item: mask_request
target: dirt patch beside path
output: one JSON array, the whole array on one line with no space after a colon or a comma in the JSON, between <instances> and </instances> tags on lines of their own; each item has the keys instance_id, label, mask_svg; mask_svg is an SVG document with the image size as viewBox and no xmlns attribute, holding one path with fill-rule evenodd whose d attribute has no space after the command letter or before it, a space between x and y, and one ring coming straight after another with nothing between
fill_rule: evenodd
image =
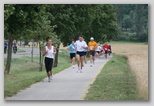
<instances>
[{"instance_id":1,"label":"dirt patch beside path","mask_svg":"<svg viewBox=\"0 0 154 106\"><path fill-rule=\"evenodd\" d=\"M124 44L110 44L112 45L112 49L113 53L115 53L123 56L127 56L128 58L129 64L132 70L136 77L138 89L139 91L139 95L145 99L146 100L148 100L148 45L143 44L131 43L126 44L128 43Z\"/></svg>"}]
</instances>

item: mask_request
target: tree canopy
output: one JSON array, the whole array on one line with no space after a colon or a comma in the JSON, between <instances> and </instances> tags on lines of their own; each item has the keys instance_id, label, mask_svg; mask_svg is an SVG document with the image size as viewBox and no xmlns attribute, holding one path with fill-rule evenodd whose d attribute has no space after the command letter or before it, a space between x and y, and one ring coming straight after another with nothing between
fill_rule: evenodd
<instances>
[{"instance_id":1,"label":"tree canopy","mask_svg":"<svg viewBox=\"0 0 154 106\"><path fill-rule=\"evenodd\" d=\"M63 42L64 46L71 42L72 38L73 39L77 40L79 34L83 34L85 41L89 41L89 37L94 37L97 42L101 42L110 41L117 33L118 27L116 19L116 12L114 6L110 4L5 4L4 7L4 30L5 34L4 38L9 40L9 45L10 43L9 49L13 48L12 47L12 42L15 38L15 40L21 39L19 40L29 40L33 39L38 42L42 42L46 40L46 38L51 37L53 40L54 45L58 48L59 48L60 41L61 42ZM6 67L6 71L11 70L7 67L10 67L11 55L12 51L10 50L8 54L8 57Z\"/></svg>"}]
</instances>

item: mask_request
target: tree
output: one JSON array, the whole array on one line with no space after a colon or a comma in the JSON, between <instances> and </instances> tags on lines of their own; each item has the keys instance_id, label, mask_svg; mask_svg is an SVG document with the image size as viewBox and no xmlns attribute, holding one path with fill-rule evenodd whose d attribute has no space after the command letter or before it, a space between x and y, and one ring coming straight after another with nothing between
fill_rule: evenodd
<instances>
[{"instance_id":1,"label":"tree","mask_svg":"<svg viewBox=\"0 0 154 106\"><path fill-rule=\"evenodd\" d=\"M147 29L149 28L145 28L148 26L148 20L147 22L148 18L148 7L147 9L148 5L138 4L137 6L136 4L135 14L135 18L136 30L136 34L139 41L145 41L146 39L144 35L144 31L147 35L146 31L147 32L149 31Z\"/></svg>"},{"instance_id":2,"label":"tree","mask_svg":"<svg viewBox=\"0 0 154 106\"><path fill-rule=\"evenodd\" d=\"M128 38L129 41L129 39L127 35L131 35L129 36L132 37L136 39L136 41L146 41L148 38L148 5L146 4L117 4L119 5L115 5L116 10L117 22L119 27L120 27L122 28L118 30L119 34L119 38ZM125 30L121 30L124 29L126 29L126 31L129 27L130 31L126 33Z\"/></svg>"},{"instance_id":3,"label":"tree","mask_svg":"<svg viewBox=\"0 0 154 106\"><path fill-rule=\"evenodd\" d=\"M7 59L6 63L5 72L7 72L7 74L9 74L11 65L12 51L12 44L14 39L18 37L20 31L23 30L24 30L24 24L25 26L24 21L25 23L24 18L25 18L24 14L20 11L20 6L16 5L6 4L4 6L4 23L5 27L4 25L5 38L8 39L9 43L8 44L8 50Z\"/></svg>"},{"instance_id":4,"label":"tree","mask_svg":"<svg viewBox=\"0 0 154 106\"><path fill-rule=\"evenodd\" d=\"M57 34L53 33L53 29L51 25L50 27L50 20L48 20L48 16L51 15L47 12L46 11L46 5L38 5L24 4L20 4L18 5L5 5L5 9L4 10L6 15L4 15L5 21L5 38L8 38L9 40L8 54L7 61L5 69L5 70L9 75L11 65L12 47L12 41L15 39L21 39L19 38L26 39L34 39L40 42L41 41L42 41L48 36L54 36L55 39L57 39L56 35ZM40 52L41 50L41 45L40 47ZM40 62L40 67L41 65L41 60ZM54 40L55 42L58 40ZM7 14L10 13L10 15ZM12 8L14 9L9 9ZM10 11L12 12L7 12ZM41 68L40 69L41 71Z\"/></svg>"},{"instance_id":5,"label":"tree","mask_svg":"<svg viewBox=\"0 0 154 106\"><path fill-rule=\"evenodd\" d=\"M123 22L123 29L124 27L127 31L129 27L130 30L132 27L132 21L129 15L124 15Z\"/></svg>"}]
</instances>

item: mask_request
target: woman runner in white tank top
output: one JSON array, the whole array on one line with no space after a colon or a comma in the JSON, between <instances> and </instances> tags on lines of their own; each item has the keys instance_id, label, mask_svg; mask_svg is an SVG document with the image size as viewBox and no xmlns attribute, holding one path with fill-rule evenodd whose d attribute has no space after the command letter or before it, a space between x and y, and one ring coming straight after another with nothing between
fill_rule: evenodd
<instances>
[{"instance_id":1,"label":"woman runner in white tank top","mask_svg":"<svg viewBox=\"0 0 154 106\"><path fill-rule=\"evenodd\" d=\"M52 47L52 40L50 39L48 39L47 43L47 47L46 45L43 52L43 56L45 56L45 64L46 72L48 77L48 81L49 83L52 78L52 68L54 56L56 53L56 49L55 49L53 45Z\"/></svg>"}]
</instances>

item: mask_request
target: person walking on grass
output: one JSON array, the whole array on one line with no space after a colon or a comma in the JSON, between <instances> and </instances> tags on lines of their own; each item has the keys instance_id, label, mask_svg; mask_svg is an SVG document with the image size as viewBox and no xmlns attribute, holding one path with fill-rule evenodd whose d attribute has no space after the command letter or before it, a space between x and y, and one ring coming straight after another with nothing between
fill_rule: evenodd
<instances>
[{"instance_id":1,"label":"person walking on grass","mask_svg":"<svg viewBox=\"0 0 154 106\"><path fill-rule=\"evenodd\" d=\"M79 38L80 39L76 41L75 44L77 52L76 56L78 63L78 71L76 71L82 73L82 70L84 58L84 50L88 48L87 44L83 39L82 35L80 35Z\"/></svg>"},{"instance_id":2,"label":"person walking on grass","mask_svg":"<svg viewBox=\"0 0 154 106\"><path fill-rule=\"evenodd\" d=\"M72 42L67 48L70 52L70 60L72 68L74 69L74 66L76 54L76 48L74 44L74 40L72 40Z\"/></svg>"},{"instance_id":3,"label":"person walking on grass","mask_svg":"<svg viewBox=\"0 0 154 106\"><path fill-rule=\"evenodd\" d=\"M92 38L91 36L90 41L88 44L88 49L90 56L90 66L91 68L93 63L94 65L95 57L95 51L97 47L97 43L95 42L93 36Z\"/></svg>"},{"instance_id":4,"label":"person walking on grass","mask_svg":"<svg viewBox=\"0 0 154 106\"><path fill-rule=\"evenodd\" d=\"M52 71L53 61L55 53L56 55L56 50L54 46L52 44L52 39L49 38L47 41L47 45L45 47L43 52L43 56L45 56L45 66L48 79L48 82L50 82L50 80L51 80L53 76Z\"/></svg>"}]
</instances>

